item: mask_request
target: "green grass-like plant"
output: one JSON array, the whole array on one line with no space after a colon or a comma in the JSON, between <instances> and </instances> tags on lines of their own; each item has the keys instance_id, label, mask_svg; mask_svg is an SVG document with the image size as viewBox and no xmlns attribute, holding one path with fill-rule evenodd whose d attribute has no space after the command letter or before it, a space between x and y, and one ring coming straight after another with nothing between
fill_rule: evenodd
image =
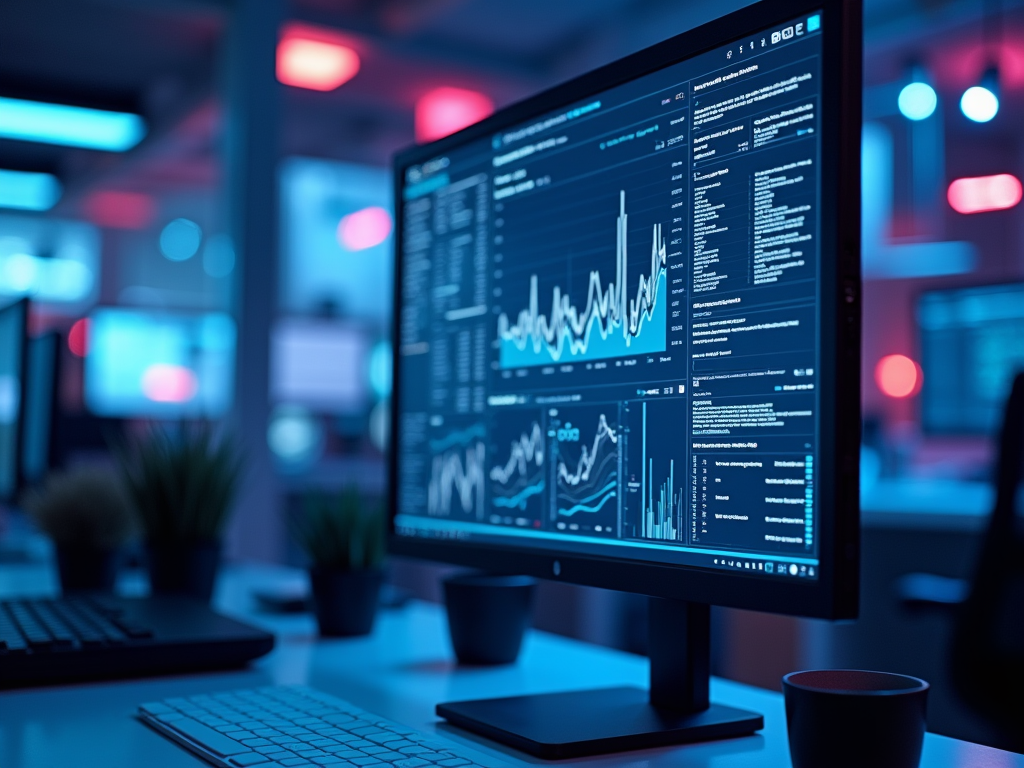
<instances>
[{"instance_id":1,"label":"green grass-like plant","mask_svg":"<svg viewBox=\"0 0 1024 768\"><path fill-rule=\"evenodd\" d=\"M307 495L301 512L290 518L293 537L306 552L315 568L352 571L380 568L386 553L386 536L383 509L381 503L367 503L355 488L349 488L333 497L322 493Z\"/></svg>"},{"instance_id":2,"label":"green grass-like plant","mask_svg":"<svg viewBox=\"0 0 1024 768\"><path fill-rule=\"evenodd\" d=\"M136 522L129 500L116 474L111 471L91 467L50 473L41 486L28 491L22 499L22 504L40 530L62 549L113 551L125 544L135 532Z\"/></svg>"},{"instance_id":3,"label":"green grass-like plant","mask_svg":"<svg viewBox=\"0 0 1024 768\"><path fill-rule=\"evenodd\" d=\"M113 449L118 461L125 486L136 509L147 542L151 544L190 544L216 542L221 539L242 477L244 460L234 441L228 438L215 439L209 427L203 426L172 431L154 426L145 436L116 443Z\"/></svg>"}]
</instances>

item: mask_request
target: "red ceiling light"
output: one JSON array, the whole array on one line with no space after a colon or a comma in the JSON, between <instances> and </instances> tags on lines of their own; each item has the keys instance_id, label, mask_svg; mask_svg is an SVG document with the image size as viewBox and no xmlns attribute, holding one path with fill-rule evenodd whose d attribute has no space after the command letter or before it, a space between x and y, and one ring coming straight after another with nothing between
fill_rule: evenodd
<instances>
[{"instance_id":1,"label":"red ceiling light","mask_svg":"<svg viewBox=\"0 0 1024 768\"><path fill-rule=\"evenodd\" d=\"M494 113L494 103L487 95L476 91L449 87L442 87L431 91L420 98L416 105L415 114L415 132L417 142L424 143L441 138L479 121Z\"/></svg>"},{"instance_id":2,"label":"red ceiling light","mask_svg":"<svg viewBox=\"0 0 1024 768\"><path fill-rule=\"evenodd\" d=\"M156 214L156 204L151 196L138 192L108 191L95 191L83 201L83 212L87 219L98 226L107 228L136 230L143 229L151 224Z\"/></svg>"},{"instance_id":3,"label":"red ceiling light","mask_svg":"<svg viewBox=\"0 0 1024 768\"><path fill-rule=\"evenodd\" d=\"M1022 200L1022 183L1012 174L1000 174L996 175L955 179L948 187L947 198L952 208L962 214L969 214L1007 209L1015 206Z\"/></svg>"},{"instance_id":4,"label":"red ceiling light","mask_svg":"<svg viewBox=\"0 0 1024 768\"><path fill-rule=\"evenodd\" d=\"M893 398L904 398L917 393L920 389L923 378L921 370L917 363L907 356L899 354L894 354L883 357L879 360L875 368L875 380L881 391L886 395Z\"/></svg>"},{"instance_id":5,"label":"red ceiling light","mask_svg":"<svg viewBox=\"0 0 1024 768\"><path fill-rule=\"evenodd\" d=\"M358 55L348 44L347 38L325 29L297 24L288 24L285 29L277 46L276 72L278 81L287 85L319 91L331 91L352 79L360 69L360 60Z\"/></svg>"},{"instance_id":6,"label":"red ceiling light","mask_svg":"<svg viewBox=\"0 0 1024 768\"><path fill-rule=\"evenodd\" d=\"M70 352L77 357L85 357L88 351L88 344L89 322L88 318L82 318L75 322L68 333L67 342Z\"/></svg>"},{"instance_id":7,"label":"red ceiling light","mask_svg":"<svg viewBox=\"0 0 1024 768\"><path fill-rule=\"evenodd\" d=\"M392 229L392 220L388 211L381 207L373 206L357 211L342 218L338 226L337 235L339 243L349 251L360 251L378 245L386 240Z\"/></svg>"}]
</instances>

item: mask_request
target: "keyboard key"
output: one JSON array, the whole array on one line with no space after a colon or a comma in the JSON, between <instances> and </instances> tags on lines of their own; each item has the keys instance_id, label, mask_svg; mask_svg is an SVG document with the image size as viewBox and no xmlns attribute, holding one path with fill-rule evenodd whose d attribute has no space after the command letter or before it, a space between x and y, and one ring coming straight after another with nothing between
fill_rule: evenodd
<instances>
[{"instance_id":1,"label":"keyboard key","mask_svg":"<svg viewBox=\"0 0 1024 768\"><path fill-rule=\"evenodd\" d=\"M432 765L428 761L415 758L409 758L411 759L402 760L393 764L399 768L424 768L422 767Z\"/></svg>"},{"instance_id":2,"label":"keyboard key","mask_svg":"<svg viewBox=\"0 0 1024 768\"><path fill-rule=\"evenodd\" d=\"M255 730L252 732L258 737L264 738L268 738L281 735L280 732L274 729L266 728Z\"/></svg>"},{"instance_id":3,"label":"keyboard key","mask_svg":"<svg viewBox=\"0 0 1024 768\"><path fill-rule=\"evenodd\" d=\"M327 748L326 751L339 758L347 760L358 757L363 757L364 753L354 750L349 749L347 746L340 746L335 748Z\"/></svg>"},{"instance_id":4,"label":"keyboard key","mask_svg":"<svg viewBox=\"0 0 1024 768\"><path fill-rule=\"evenodd\" d=\"M279 765L284 766L287 768L299 768L303 766L309 766L314 765L309 761L300 757L293 758L290 758L278 761Z\"/></svg>"},{"instance_id":5,"label":"keyboard key","mask_svg":"<svg viewBox=\"0 0 1024 768\"><path fill-rule=\"evenodd\" d=\"M231 758L229 762L237 766L249 766L268 763L269 759L260 754L254 753L250 753L246 754L240 755Z\"/></svg>"},{"instance_id":6,"label":"keyboard key","mask_svg":"<svg viewBox=\"0 0 1024 768\"><path fill-rule=\"evenodd\" d=\"M348 761L349 762L354 765L363 767L383 764L376 757L364 757L362 758L354 758Z\"/></svg>"},{"instance_id":7,"label":"keyboard key","mask_svg":"<svg viewBox=\"0 0 1024 768\"><path fill-rule=\"evenodd\" d=\"M349 715L341 713L337 714L324 715L321 719L327 723L340 724L346 724L354 722L355 718Z\"/></svg>"},{"instance_id":8,"label":"keyboard key","mask_svg":"<svg viewBox=\"0 0 1024 768\"><path fill-rule=\"evenodd\" d=\"M344 761L334 756L327 756L325 757L319 757L313 758L312 762L320 766L341 766L346 764Z\"/></svg>"},{"instance_id":9,"label":"keyboard key","mask_svg":"<svg viewBox=\"0 0 1024 768\"><path fill-rule=\"evenodd\" d=\"M355 740L347 742L348 746L354 749L361 749L365 747L379 746L371 742L364 739Z\"/></svg>"},{"instance_id":10,"label":"keyboard key","mask_svg":"<svg viewBox=\"0 0 1024 768\"><path fill-rule=\"evenodd\" d=\"M335 746L339 743L332 739L317 739L317 740L309 742L310 746L320 748L324 748L330 746Z\"/></svg>"},{"instance_id":11,"label":"keyboard key","mask_svg":"<svg viewBox=\"0 0 1024 768\"><path fill-rule=\"evenodd\" d=\"M253 748L263 746L269 746L272 744L269 740L261 738L253 738L251 739L247 739L241 740L241 743L250 748Z\"/></svg>"},{"instance_id":12,"label":"keyboard key","mask_svg":"<svg viewBox=\"0 0 1024 768\"><path fill-rule=\"evenodd\" d=\"M471 761L460 758L451 758L453 759L443 760L436 764L442 766L445 768L457 768L460 766L465 766L470 764Z\"/></svg>"},{"instance_id":13,"label":"keyboard key","mask_svg":"<svg viewBox=\"0 0 1024 768\"><path fill-rule=\"evenodd\" d=\"M319 749L295 749L293 750L297 756L304 757L308 759L319 756L325 756L328 754L324 751Z\"/></svg>"},{"instance_id":14,"label":"keyboard key","mask_svg":"<svg viewBox=\"0 0 1024 768\"><path fill-rule=\"evenodd\" d=\"M162 722L168 723L172 723L175 721L184 719L186 716L178 712L173 712L168 714L162 714L157 716L156 719Z\"/></svg>"},{"instance_id":15,"label":"keyboard key","mask_svg":"<svg viewBox=\"0 0 1024 768\"><path fill-rule=\"evenodd\" d=\"M260 752L266 757L271 760L277 761L294 757L294 754L285 750L279 750L272 752Z\"/></svg>"},{"instance_id":16,"label":"keyboard key","mask_svg":"<svg viewBox=\"0 0 1024 768\"><path fill-rule=\"evenodd\" d=\"M140 705L139 709L147 714L153 715L168 714L173 713L174 709L167 705L159 702L152 702Z\"/></svg>"},{"instance_id":17,"label":"keyboard key","mask_svg":"<svg viewBox=\"0 0 1024 768\"><path fill-rule=\"evenodd\" d=\"M407 759L409 757L397 752L389 751L382 752L376 753L372 755L380 760L387 762L396 762Z\"/></svg>"},{"instance_id":18,"label":"keyboard key","mask_svg":"<svg viewBox=\"0 0 1024 768\"><path fill-rule=\"evenodd\" d=\"M199 742L203 747L219 756L227 757L250 752L248 748L237 741L206 726L193 720L185 718L168 723L171 727L194 741Z\"/></svg>"}]
</instances>

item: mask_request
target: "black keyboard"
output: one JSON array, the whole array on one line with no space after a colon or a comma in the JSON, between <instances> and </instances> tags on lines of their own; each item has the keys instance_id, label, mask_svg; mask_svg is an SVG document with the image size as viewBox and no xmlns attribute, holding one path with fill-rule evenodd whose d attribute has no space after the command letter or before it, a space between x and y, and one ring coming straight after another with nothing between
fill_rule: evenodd
<instances>
[{"instance_id":1,"label":"black keyboard","mask_svg":"<svg viewBox=\"0 0 1024 768\"><path fill-rule=\"evenodd\" d=\"M90 647L122 646L132 642L152 638L154 634L153 629L130 619L121 605L96 598L73 598L64 600L22 600L0 603L0 653L15 654L33 654Z\"/></svg>"},{"instance_id":2,"label":"black keyboard","mask_svg":"<svg viewBox=\"0 0 1024 768\"><path fill-rule=\"evenodd\" d=\"M61 599L27 599L0 602L0 687L91 679L101 679L196 670L207 670L239 667L273 648L274 636L215 613L205 604L185 598L161 597L135 599L86 595Z\"/></svg>"}]
</instances>

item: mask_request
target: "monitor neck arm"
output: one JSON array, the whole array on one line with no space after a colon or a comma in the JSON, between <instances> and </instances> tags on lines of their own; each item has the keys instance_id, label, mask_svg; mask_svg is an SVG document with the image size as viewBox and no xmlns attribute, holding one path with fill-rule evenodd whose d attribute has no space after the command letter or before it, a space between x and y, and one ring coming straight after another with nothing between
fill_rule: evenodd
<instances>
[{"instance_id":1,"label":"monitor neck arm","mask_svg":"<svg viewBox=\"0 0 1024 768\"><path fill-rule=\"evenodd\" d=\"M706 604L651 597L649 603L650 701L653 706L685 712L699 712L709 708L710 652L710 606Z\"/></svg>"}]
</instances>

